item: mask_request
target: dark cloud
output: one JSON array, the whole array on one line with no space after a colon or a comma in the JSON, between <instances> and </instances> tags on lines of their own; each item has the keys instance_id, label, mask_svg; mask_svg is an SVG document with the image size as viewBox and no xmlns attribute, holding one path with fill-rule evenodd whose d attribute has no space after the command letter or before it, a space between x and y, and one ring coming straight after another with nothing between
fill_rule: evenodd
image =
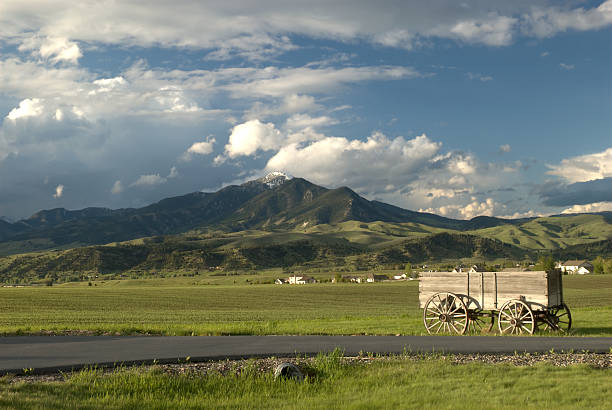
<instances>
[{"instance_id":1,"label":"dark cloud","mask_svg":"<svg viewBox=\"0 0 612 410\"><path fill-rule=\"evenodd\" d=\"M540 187L538 194L542 199L544 204L548 206L567 206L588 204L598 202L612 201L612 177L584 182L580 182L567 185L558 184L556 185L545 185Z\"/></svg>"}]
</instances>

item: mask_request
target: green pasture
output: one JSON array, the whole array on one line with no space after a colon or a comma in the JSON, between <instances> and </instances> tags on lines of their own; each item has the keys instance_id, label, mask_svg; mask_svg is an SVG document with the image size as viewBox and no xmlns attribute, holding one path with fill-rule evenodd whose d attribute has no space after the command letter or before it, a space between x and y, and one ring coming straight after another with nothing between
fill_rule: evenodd
<instances>
[{"instance_id":1,"label":"green pasture","mask_svg":"<svg viewBox=\"0 0 612 410\"><path fill-rule=\"evenodd\" d=\"M88 331L98 333L188 335L276 334L344 334L419 335L424 333L421 317L423 311L418 308L418 281L365 284L260 285L248 284L246 280L253 281L258 275L208 278L188 277L158 279L97 281L91 287L85 282L46 287L0 288L0 334L33 334L49 332ZM595 275L583 277L564 277L565 300L571 308L574 319L573 335L588 336L612 336L612 275ZM215 279L224 284L213 285Z\"/></svg>"},{"instance_id":2,"label":"green pasture","mask_svg":"<svg viewBox=\"0 0 612 410\"><path fill-rule=\"evenodd\" d=\"M429 356L415 359L401 357L356 364L346 364L337 353L318 357L314 362L301 366L308 376L303 382L292 380L275 380L271 373L260 373L252 366L236 375L186 373L179 375L167 375L159 368L118 369L108 375L96 370L88 370L66 375L66 382L11 383L10 376L0 379L0 407L7 408L270 408L278 409L293 408L316 409L345 408L473 408L502 409L530 408L539 409L609 409L612 390L612 374L609 369L597 369L584 364L558 368L546 363L523 368L506 364L471 363L458 365L443 357Z\"/></svg>"}]
</instances>

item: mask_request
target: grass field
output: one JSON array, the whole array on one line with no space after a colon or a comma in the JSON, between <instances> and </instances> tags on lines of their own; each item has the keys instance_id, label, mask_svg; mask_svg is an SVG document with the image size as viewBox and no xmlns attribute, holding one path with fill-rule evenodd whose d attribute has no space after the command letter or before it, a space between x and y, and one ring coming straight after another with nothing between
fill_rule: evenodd
<instances>
[{"instance_id":1,"label":"grass field","mask_svg":"<svg viewBox=\"0 0 612 410\"><path fill-rule=\"evenodd\" d=\"M119 370L106 375L94 370L79 372L68 376L67 382L10 383L9 377L0 380L0 407L7 408L299 408L315 409L342 408L523 408L553 409L575 408L609 409L612 390L612 372L608 369L599 369L584 365L571 365L567 367L555 367L549 364L540 364L529 367L519 367L507 364L454 364L445 358L433 356L410 360L401 357L389 360L350 365L342 362L339 355L320 356L306 369L308 376L304 382L289 380L275 380L271 373L257 373L253 367L237 375L199 374L168 375L157 369L141 369Z\"/></svg>"},{"instance_id":2,"label":"grass field","mask_svg":"<svg viewBox=\"0 0 612 410\"><path fill-rule=\"evenodd\" d=\"M172 335L269 334L389 334L418 335L424 333L418 301L418 281L368 284L321 284L294 286L288 285L247 285L244 281L258 276L219 278L221 285L209 285L211 278L176 278L95 282L95 286L89 286L85 283L46 287L0 288L0 334L32 334L48 332L83 331L119 333L124 334L146 333ZM573 335L588 336L612 336L612 276L601 275L584 277L564 277L565 298L574 316ZM229 280L236 280L238 284L227 284Z\"/></svg>"}]
</instances>

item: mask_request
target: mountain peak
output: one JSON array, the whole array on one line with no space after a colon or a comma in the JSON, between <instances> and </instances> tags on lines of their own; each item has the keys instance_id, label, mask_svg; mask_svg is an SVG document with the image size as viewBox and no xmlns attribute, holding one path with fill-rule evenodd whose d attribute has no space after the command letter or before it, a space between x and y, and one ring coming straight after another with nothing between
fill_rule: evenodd
<instances>
[{"instance_id":1,"label":"mountain peak","mask_svg":"<svg viewBox=\"0 0 612 410\"><path fill-rule=\"evenodd\" d=\"M277 171L274 171L256 181L266 185L271 188L281 185L287 181L291 179L291 177L281 172Z\"/></svg>"}]
</instances>

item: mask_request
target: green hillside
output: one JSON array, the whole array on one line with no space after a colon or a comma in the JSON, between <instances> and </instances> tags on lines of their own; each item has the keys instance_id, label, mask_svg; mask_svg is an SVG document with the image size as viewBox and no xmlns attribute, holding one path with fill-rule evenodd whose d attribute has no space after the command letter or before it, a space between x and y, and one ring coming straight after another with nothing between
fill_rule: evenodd
<instances>
[{"instance_id":1,"label":"green hillside","mask_svg":"<svg viewBox=\"0 0 612 410\"><path fill-rule=\"evenodd\" d=\"M391 241L385 246L368 247L338 235L317 233L274 233L259 231L251 231L217 236L192 234L149 238L104 246L93 246L57 251L16 255L0 258L0 283L48 283L52 281L85 280L95 274L127 274L134 278L159 272L181 272L249 270L273 268L332 268L371 269L435 260L446 260L477 257L486 259L507 258L522 259L527 252L499 241L465 234L443 233Z\"/></svg>"},{"instance_id":2,"label":"green hillside","mask_svg":"<svg viewBox=\"0 0 612 410\"><path fill-rule=\"evenodd\" d=\"M585 215L540 218L469 231L452 230L415 223L346 221L335 224L302 224L291 230L266 227L235 232L196 230L181 234L147 237L103 245L79 247L34 253L23 253L0 258L0 283L14 282L31 283L53 280L80 280L93 274L113 274L128 273L133 276L149 275L155 272L184 271L182 272L249 270L275 268L331 268L360 270L395 267L408 263L440 263L453 264L460 260L476 260L481 262L537 260L542 252L551 253L556 259L612 257L612 226L604 215ZM260 214L270 217L267 211Z\"/></svg>"},{"instance_id":3,"label":"green hillside","mask_svg":"<svg viewBox=\"0 0 612 410\"><path fill-rule=\"evenodd\" d=\"M546 217L538 218L518 224L508 224L467 232L476 235L494 239L526 249L537 250L553 250L570 246L609 239L612 239L612 224L602 215L588 214L581 215Z\"/></svg>"}]
</instances>

